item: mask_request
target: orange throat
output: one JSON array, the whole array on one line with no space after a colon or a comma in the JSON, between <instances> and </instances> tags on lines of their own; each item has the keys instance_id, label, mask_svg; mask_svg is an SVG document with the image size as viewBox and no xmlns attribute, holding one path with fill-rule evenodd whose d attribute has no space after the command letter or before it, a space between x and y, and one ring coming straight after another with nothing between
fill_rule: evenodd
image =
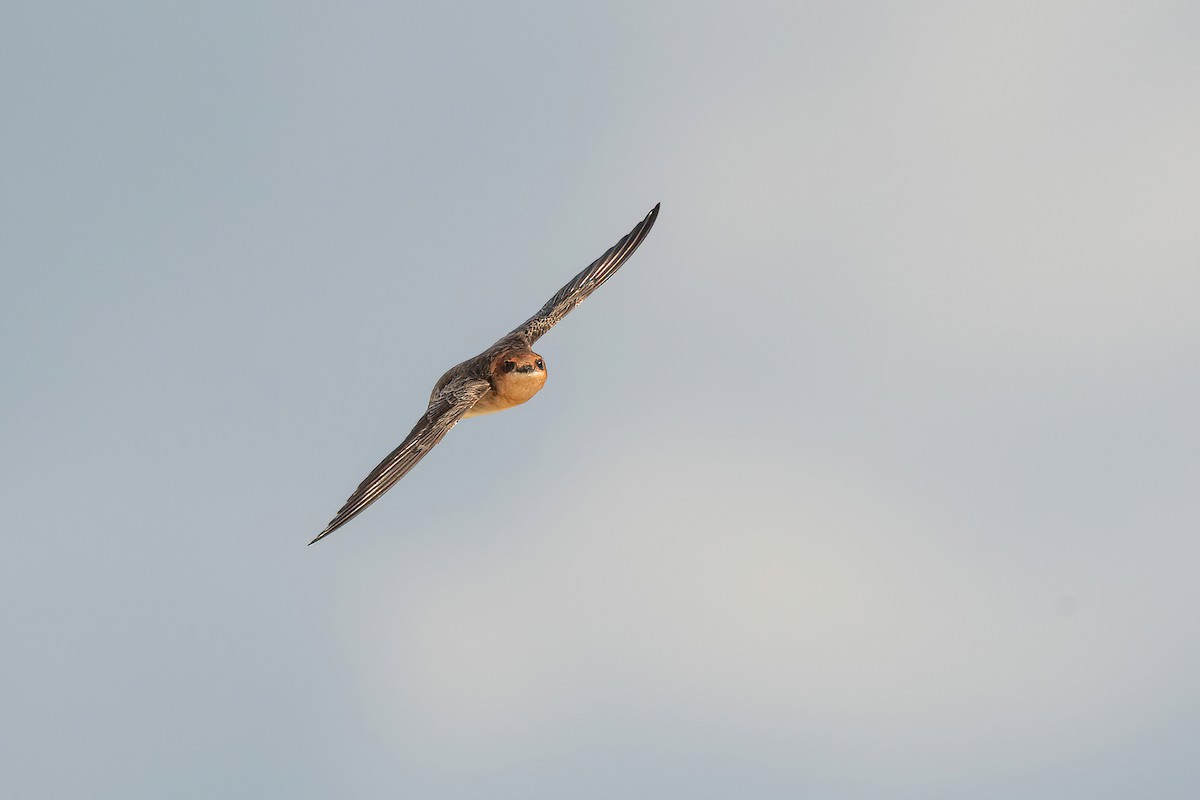
<instances>
[{"instance_id":1,"label":"orange throat","mask_svg":"<svg viewBox=\"0 0 1200 800\"><path fill-rule=\"evenodd\" d=\"M544 367L533 371L521 371L517 369L506 372L498 367L504 359L498 359L496 367L492 371L492 386L464 417L469 417L498 412L525 403L543 388L547 378L547 373ZM529 354L531 367L535 354Z\"/></svg>"}]
</instances>

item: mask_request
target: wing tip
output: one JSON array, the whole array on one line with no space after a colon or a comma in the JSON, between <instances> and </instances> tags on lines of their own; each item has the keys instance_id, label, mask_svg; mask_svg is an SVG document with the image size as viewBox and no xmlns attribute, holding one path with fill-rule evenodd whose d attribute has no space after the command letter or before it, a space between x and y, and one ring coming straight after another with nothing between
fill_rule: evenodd
<instances>
[{"instance_id":1,"label":"wing tip","mask_svg":"<svg viewBox=\"0 0 1200 800\"><path fill-rule=\"evenodd\" d=\"M661 201L653 207L635 229L631 234L636 234L640 244L640 239L645 238L655 223L661 206Z\"/></svg>"},{"instance_id":2,"label":"wing tip","mask_svg":"<svg viewBox=\"0 0 1200 800\"><path fill-rule=\"evenodd\" d=\"M309 542L307 546L310 546L321 540L336 530L339 525L331 522L326 528L317 535L314 539Z\"/></svg>"}]
</instances>

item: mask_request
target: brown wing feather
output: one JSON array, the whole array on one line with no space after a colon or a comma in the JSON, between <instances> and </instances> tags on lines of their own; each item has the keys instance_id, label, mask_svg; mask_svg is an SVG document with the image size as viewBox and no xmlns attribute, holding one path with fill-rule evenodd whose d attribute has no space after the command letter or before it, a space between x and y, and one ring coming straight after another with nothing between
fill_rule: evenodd
<instances>
[{"instance_id":1,"label":"brown wing feather","mask_svg":"<svg viewBox=\"0 0 1200 800\"><path fill-rule=\"evenodd\" d=\"M426 412L402 443L377 466L363 481L321 533L310 544L320 540L354 518L411 470L475 404L491 385L486 380L465 377L448 383L431 402Z\"/></svg>"},{"instance_id":2,"label":"brown wing feather","mask_svg":"<svg viewBox=\"0 0 1200 800\"><path fill-rule=\"evenodd\" d=\"M533 316L502 339L497 344L512 342L530 346L575 307L610 278L630 257L649 233L655 222L661 205L657 204L637 226L595 261L583 270L564 286Z\"/></svg>"}]
</instances>

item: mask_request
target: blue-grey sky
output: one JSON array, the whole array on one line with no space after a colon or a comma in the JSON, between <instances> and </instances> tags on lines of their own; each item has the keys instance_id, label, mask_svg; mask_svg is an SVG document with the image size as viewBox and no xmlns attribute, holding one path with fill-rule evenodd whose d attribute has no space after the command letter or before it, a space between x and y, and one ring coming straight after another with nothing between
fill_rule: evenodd
<instances>
[{"instance_id":1,"label":"blue-grey sky","mask_svg":"<svg viewBox=\"0 0 1200 800\"><path fill-rule=\"evenodd\" d=\"M1200 582L1200 14L1191 2L889 3L85 3L9 1L0 12L0 320L3 556L0 560L0 796L19 798L613 798L936 798L1189 797L1200 793ZM551 372L546 391L518 410L464 422L396 488L334 537L305 548L370 468L410 430L437 376L520 322L661 200L662 214L650 238L617 276L538 344Z\"/></svg>"}]
</instances>

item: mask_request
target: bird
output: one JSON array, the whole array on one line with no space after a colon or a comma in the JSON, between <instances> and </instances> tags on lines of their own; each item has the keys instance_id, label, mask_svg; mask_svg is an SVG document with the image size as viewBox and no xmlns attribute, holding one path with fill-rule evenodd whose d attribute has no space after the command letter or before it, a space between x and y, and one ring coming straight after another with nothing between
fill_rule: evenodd
<instances>
[{"instance_id":1,"label":"bird","mask_svg":"<svg viewBox=\"0 0 1200 800\"><path fill-rule=\"evenodd\" d=\"M370 472L327 525L308 545L314 544L340 528L357 516L402 478L462 419L499 412L527 402L544 387L548 375L545 359L531 349L534 343L573 309L611 278L639 247L655 224L661 204L657 204L634 228L560 289L532 316L481 353L452 367L435 383L425 412L405 439Z\"/></svg>"}]
</instances>

